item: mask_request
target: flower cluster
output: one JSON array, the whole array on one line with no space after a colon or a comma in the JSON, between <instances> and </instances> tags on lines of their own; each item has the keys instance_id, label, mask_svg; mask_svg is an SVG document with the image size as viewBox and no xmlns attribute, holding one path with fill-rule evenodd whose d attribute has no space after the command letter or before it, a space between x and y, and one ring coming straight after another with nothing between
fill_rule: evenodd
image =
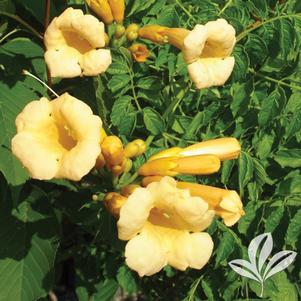
<instances>
[{"instance_id":1,"label":"flower cluster","mask_svg":"<svg viewBox=\"0 0 301 301\"><path fill-rule=\"evenodd\" d=\"M209 234L204 232L210 225L215 215L220 216L228 227L234 225L244 213L242 203L238 194L234 191L193 183L176 181L173 177L180 175L207 175L217 172L224 160L236 159L240 153L240 143L234 138L223 138L201 142L184 148L174 147L160 152L152 156L137 170L135 179L123 187L116 187L116 191L107 193L104 200L104 205L117 219L119 239L128 241L125 250L126 263L141 276L155 274L168 264L180 270L184 270L189 267L200 270L208 261L213 251L213 242ZM168 43L180 49L187 64L189 74L197 89L223 85L233 71L234 59L231 55L235 42L235 32L232 26L222 19L195 26L191 31L184 28L170 28L158 25L147 25L141 28L136 24L130 24L126 29L123 25L125 5L124 0L85 0L96 16L85 14L79 9L68 8L59 16L53 19L45 32L44 39L46 49L45 58L51 77L70 78L80 76L96 76L106 71L112 61L109 45L113 43L120 46L140 38L161 44ZM111 173L113 181L123 174L130 172L133 167L132 158L143 155L149 144L139 138L125 145L119 137L107 134L102 127L102 122L85 103L67 93L52 100L44 98L30 102L16 118L17 133L12 140L12 151L34 179L45 180L60 178L79 181L93 169L105 169ZM151 54L145 44L135 43L128 47L135 61L142 63L146 61ZM114 23L115 32L108 35L105 31L105 25ZM140 182L132 183L140 175Z\"/></svg>"}]
</instances>

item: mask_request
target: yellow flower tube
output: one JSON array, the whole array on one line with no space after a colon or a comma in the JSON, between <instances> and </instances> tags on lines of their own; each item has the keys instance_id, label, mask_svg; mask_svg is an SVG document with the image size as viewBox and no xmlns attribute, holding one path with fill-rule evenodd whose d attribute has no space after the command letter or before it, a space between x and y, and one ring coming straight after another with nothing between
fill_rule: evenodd
<instances>
[{"instance_id":1,"label":"yellow flower tube","mask_svg":"<svg viewBox=\"0 0 301 301\"><path fill-rule=\"evenodd\" d=\"M210 140L201 142L187 147L182 150L177 154L180 156L191 156L207 154L212 154L218 157L222 161L226 160L235 159L239 157L241 149L240 145L237 139L233 138L220 138L218 139Z\"/></svg>"},{"instance_id":2,"label":"yellow flower tube","mask_svg":"<svg viewBox=\"0 0 301 301\"><path fill-rule=\"evenodd\" d=\"M183 189L189 189L191 196L198 196L208 203L210 209L215 210L216 214L223 218L224 222L227 226L233 226L244 214L243 206L240 198L236 191L232 190L227 190L211 186L193 183L183 182L178 182L176 187Z\"/></svg>"},{"instance_id":3,"label":"yellow flower tube","mask_svg":"<svg viewBox=\"0 0 301 301\"><path fill-rule=\"evenodd\" d=\"M114 18L117 23L122 23L124 18L125 7L125 3L124 0L108 0L112 13Z\"/></svg>"},{"instance_id":4,"label":"yellow flower tube","mask_svg":"<svg viewBox=\"0 0 301 301\"><path fill-rule=\"evenodd\" d=\"M117 218L119 217L120 210L122 206L127 200L127 198L123 196L118 193L112 192L108 193L107 193L104 199L104 204L107 209L111 214Z\"/></svg>"},{"instance_id":5,"label":"yellow flower tube","mask_svg":"<svg viewBox=\"0 0 301 301\"><path fill-rule=\"evenodd\" d=\"M211 174L217 172L220 168L220 162L219 158L213 155L199 155L201 156L183 157L177 157L163 158L149 161L142 165L138 171L139 175L146 176L164 176L166 175L171 176L175 176L179 174L204 175Z\"/></svg>"},{"instance_id":6,"label":"yellow flower tube","mask_svg":"<svg viewBox=\"0 0 301 301\"><path fill-rule=\"evenodd\" d=\"M228 190L201 184L185 182L177 182L177 187L181 189L188 189L191 195L194 196L200 197L208 204L209 208L215 211L215 214L223 218L224 223L228 226L233 226L245 213L243 209L243 205L239 196L236 191L232 190ZM154 182L159 182L162 178L162 176L149 176L142 179L142 186L146 186Z\"/></svg>"},{"instance_id":7,"label":"yellow flower tube","mask_svg":"<svg viewBox=\"0 0 301 301\"><path fill-rule=\"evenodd\" d=\"M114 20L111 8L109 3L108 0L86 0L86 2L91 9L93 11L94 11L97 16L106 24L111 24L113 21Z\"/></svg>"},{"instance_id":8,"label":"yellow flower tube","mask_svg":"<svg viewBox=\"0 0 301 301\"><path fill-rule=\"evenodd\" d=\"M139 29L138 33L139 37L143 39L147 39L155 43L163 44L168 42L168 38L164 33L167 28L168 30L168 27L166 27L158 25L147 25Z\"/></svg>"},{"instance_id":9,"label":"yellow flower tube","mask_svg":"<svg viewBox=\"0 0 301 301\"><path fill-rule=\"evenodd\" d=\"M162 158L173 157L188 157L192 156L209 154L217 156L221 161L235 159L239 156L241 148L237 138L226 137L212 140L203 141L192 145L185 148L174 147L160 152L150 157L148 161L151 161Z\"/></svg>"}]
</instances>

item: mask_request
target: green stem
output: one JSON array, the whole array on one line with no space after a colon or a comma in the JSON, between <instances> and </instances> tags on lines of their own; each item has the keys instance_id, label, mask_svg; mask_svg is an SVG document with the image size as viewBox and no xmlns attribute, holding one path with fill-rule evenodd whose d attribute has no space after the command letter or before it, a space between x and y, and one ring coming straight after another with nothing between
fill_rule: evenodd
<instances>
[{"instance_id":1,"label":"green stem","mask_svg":"<svg viewBox=\"0 0 301 301\"><path fill-rule=\"evenodd\" d=\"M225 5L220 11L218 14L218 16L222 15L225 10L232 4L233 0L229 0Z\"/></svg>"},{"instance_id":2,"label":"green stem","mask_svg":"<svg viewBox=\"0 0 301 301\"><path fill-rule=\"evenodd\" d=\"M15 20L16 21L23 25L26 28L31 31L34 35L38 37L38 38L43 40L43 36L36 30L30 25L19 17L15 15L11 14L1 11L0 10L0 15L3 15Z\"/></svg>"},{"instance_id":3,"label":"green stem","mask_svg":"<svg viewBox=\"0 0 301 301\"><path fill-rule=\"evenodd\" d=\"M283 15L272 18L262 22L256 23L250 28L242 32L237 36L236 41L238 42L241 40L251 32L266 24L282 19L287 18L301 17L301 13L296 13L298 14Z\"/></svg>"},{"instance_id":4,"label":"green stem","mask_svg":"<svg viewBox=\"0 0 301 301\"><path fill-rule=\"evenodd\" d=\"M185 8L181 2L181 0L177 0L175 1L178 6L187 14L187 16L195 22L197 22L197 21L191 13Z\"/></svg>"},{"instance_id":5,"label":"green stem","mask_svg":"<svg viewBox=\"0 0 301 301\"><path fill-rule=\"evenodd\" d=\"M0 44L10 36L19 31L23 31L20 29L15 29L11 31L4 36L0 39Z\"/></svg>"},{"instance_id":6,"label":"green stem","mask_svg":"<svg viewBox=\"0 0 301 301\"><path fill-rule=\"evenodd\" d=\"M300 91L301 91L301 87L287 83L281 80L278 80L262 74L258 73L257 74L254 70L250 69L248 70L255 75L257 77L259 77L267 80L277 84L280 85L288 87L292 89L294 89Z\"/></svg>"}]
</instances>

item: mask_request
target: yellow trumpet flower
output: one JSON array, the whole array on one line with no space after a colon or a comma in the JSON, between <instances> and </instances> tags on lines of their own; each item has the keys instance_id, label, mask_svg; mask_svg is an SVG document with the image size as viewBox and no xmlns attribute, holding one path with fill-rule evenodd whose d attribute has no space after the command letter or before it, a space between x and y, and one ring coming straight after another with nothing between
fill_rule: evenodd
<instances>
[{"instance_id":1,"label":"yellow trumpet flower","mask_svg":"<svg viewBox=\"0 0 301 301\"><path fill-rule=\"evenodd\" d=\"M214 155L222 161L226 160L235 159L239 156L241 148L239 143L237 139L233 138L220 138L218 139L210 140L197 143L192 145L185 148L174 147L160 152L156 154L149 158L149 162L160 158L175 157L185 157L203 155L209 154Z\"/></svg>"},{"instance_id":2,"label":"yellow trumpet flower","mask_svg":"<svg viewBox=\"0 0 301 301\"><path fill-rule=\"evenodd\" d=\"M143 44L136 43L134 44L128 48L132 55L135 61L141 63L145 62L150 55L150 51L148 50L147 46Z\"/></svg>"},{"instance_id":3,"label":"yellow trumpet flower","mask_svg":"<svg viewBox=\"0 0 301 301\"><path fill-rule=\"evenodd\" d=\"M118 224L118 233L119 239L128 241L126 245L125 252L126 262L129 267L139 273L141 277L145 275L149 276L159 272L162 268L168 264L177 269L184 270L189 267L197 269L201 269L208 261L212 253L213 247L213 241L208 233L203 232L211 223L214 215L214 211L208 208L208 204L199 197L192 197L187 189L180 189L176 187L176 181L169 177L164 177L160 182L151 184L144 188L137 188L126 200L120 209Z\"/></svg>"},{"instance_id":4,"label":"yellow trumpet flower","mask_svg":"<svg viewBox=\"0 0 301 301\"><path fill-rule=\"evenodd\" d=\"M122 23L124 18L125 7L125 3L124 0L108 0L112 13L114 18L117 23Z\"/></svg>"},{"instance_id":5,"label":"yellow trumpet flower","mask_svg":"<svg viewBox=\"0 0 301 301\"><path fill-rule=\"evenodd\" d=\"M114 20L111 8L109 3L108 0L86 0L86 2L93 12L106 24L111 24L113 21Z\"/></svg>"},{"instance_id":6,"label":"yellow trumpet flower","mask_svg":"<svg viewBox=\"0 0 301 301\"><path fill-rule=\"evenodd\" d=\"M16 118L17 133L12 140L12 151L28 171L32 178L42 180L48 180L54 178L63 178L78 181L89 172L95 166L96 160L101 151L100 142L100 133L102 125L101 119L97 116L93 115L91 108L83 102L67 93L66 93L51 101L45 98L28 103L20 114Z\"/></svg>"},{"instance_id":7,"label":"yellow trumpet flower","mask_svg":"<svg viewBox=\"0 0 301 301\"><path fill-rule=\"evenodd\" d=\"M141 166L138 172L140 175L145 176L157 175L162 176L168 175L169 176L175 176L179 174L204 175L211 174L217 172L220 168L220 161L218 157L213 155L199 155L201 156L181 157L175 157L163 158L150 161Z\"/></svg>"}]
</instances>

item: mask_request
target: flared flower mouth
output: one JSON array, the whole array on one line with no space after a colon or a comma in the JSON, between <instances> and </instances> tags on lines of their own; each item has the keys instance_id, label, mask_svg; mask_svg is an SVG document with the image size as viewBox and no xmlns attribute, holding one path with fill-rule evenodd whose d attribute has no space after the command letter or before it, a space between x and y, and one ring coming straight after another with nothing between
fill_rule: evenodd
<instances>
[{"instance_id":1,"label":"flared flower mouth","mask_svg":"<svg viewBox=\"0 0 301 301\"><path fill-rule=\"evenodd\" d=\"M89 106L66 93L51 102L44 97L39 101L34 101L28 104L18 116L16 120L17 132L16 136L12 139L12 151L20 160L27 169L32 177L36 179L41 179L64 178L78 181L92 169L100 152L100 132L102 124L101 119L93 114Z\"/></svg>"},{"instance_id":2,"label":"flared flower mouth","mask_svg":"<svg viewBox=\"0 0 301 301\"><path fill-rule=\"evenodd\" d=\"M230 57L236 41L234 28L223 19L217 19L219 20L209 22L204 25L196 25L194 29L185 37L183 44L183 52L184 58L188 65L188 70L191 78L198 89L214 86L223 85L232 73L235 61L233 57Z\"/></svg>"},{"instance_id":3,"label":"flared flower mouth","mask_svg":"<svg viewBox=\"0 0 301 301\"><path fill-rule=\"evenodd\" d=\"M45 59L46 63L49 68L52 77L74 77L82 75L93 76L105 72L108 67L111 63L111 57L110 50L106 49L99 49L105 46L105 39L104 24L91 15L86 15L79 9L68 8L58 17L54 18L45 33L44 42L47 50L45 54Z\"/></svg>"},{"instance_id":4,"label":"flared flower mouth","mask_svg":"<svg viewBox=\"0 0 301 301\"><path fill-rule=\"evenodd\" d=\"M125 250L126 261L129 267L137 271L140 276L151 275L157 272L167 264L181 270L191 267L199 269L203 267L210 258L213 246L211 238L207 233L200 232L207 228L212 221L214 215L214 211L208 209L208 204L198 197L192 197L186 189L177 189L175 180L169 177L165 177L156 183L152 183L145 188L138 188L131 194L123 205L120 210L120 217L118 223L119 238L123 240L129 240Z\"/></svg>"}]
</instances>

